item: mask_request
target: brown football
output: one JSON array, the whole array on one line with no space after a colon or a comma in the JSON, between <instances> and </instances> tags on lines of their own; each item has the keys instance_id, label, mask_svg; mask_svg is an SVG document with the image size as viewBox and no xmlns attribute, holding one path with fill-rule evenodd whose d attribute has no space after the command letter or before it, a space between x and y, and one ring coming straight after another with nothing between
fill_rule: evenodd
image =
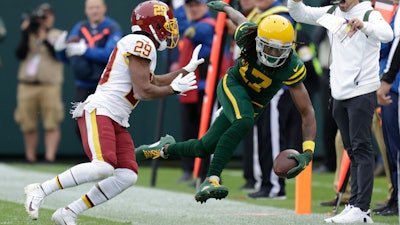
<instances>
[{"instance_id":1,"label":"brown football","mask_svg":"<svg viewBox=\"0 0 400 225\"><path fill-rule=\"evenodd\" d=\"M276 175L283 178L286 178L287 174L288 171L298 165L298 162L294 159L290 159L286 157L290 154L300 154L297 150L293 149L287 149L285 150L280 152L274 161L273 168Z\"/></svg>"}]
</instances>

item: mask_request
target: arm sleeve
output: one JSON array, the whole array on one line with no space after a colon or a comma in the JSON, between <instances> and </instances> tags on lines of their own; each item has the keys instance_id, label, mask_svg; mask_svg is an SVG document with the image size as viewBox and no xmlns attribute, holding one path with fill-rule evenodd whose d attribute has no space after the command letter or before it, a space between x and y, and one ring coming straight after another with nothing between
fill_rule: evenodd
<instances>
[{"instance_id":1,"label":"arm sleeve","mask_svg":"<svg viewBox=\"0 0 400 225\"><path fill-rule=\"evenodd\" d=\"M369 20L364 22L364 27L360 30L364 33L370 38L373 38L378 40L381 42L385 43L389 42L393 40L393 31L390 26L383 18L379 11L372 11L369 17Z\"/></svg>"},{"instance_id":2,"label":"arm sleeve","mask_svg":"<svg viewBox=\"0 0 400 225\"><path fill-rule=\"evenodd\" d=\"M15 53L17 58L21 60L25 59L29 50L28 39L29 41L29 32L25 30L21 32L21 38L18 46Z\"/></svg>"},{"instance_id":3,"label":"arm sleeve","mask_svg":"<svg viewBox=\"0 0 400 225\"><path fill-rule=\"evenodd\" d=\"M395 49L393 56L394 57L391 57L389 56L387 67L383 75L382 76L382 80L390 84L395 80L396 76L400 69L400 62L399 64L400 58L400 47L399 42L400 38L396 38L394 42L393 43L392 48L396 48Z\"/></svg>"},{"instance_id":4,"label":"arm sleeve","mask_svg":"<svg viewBox=\"0 0 400 225\"><path fill-rule=\"evenodd\" d=\"M237 45L241 48L244 47L239 44L241 43L237 43L238 39L239 41L240 39L244 33L246 33L247 28L253 26L258 26L254 23L250 22L247 22L243 23L237 26L234 36L234 40L235 40Z\"/></svg>"},{"instance_id":5,"label":"arm sleeve","mask_svg":"<svg viewBox=\"0 0 400 225\"><path fill-rule=\"evenodd\" d=\"M292 0L288 0L287 5L289 12L290 16L292 16L295 21L312 25L319 25L316 21L328 11L331 6L317 7L313 7L307 6L302 2L296 2Z\"/></svg>"}]
</instances>

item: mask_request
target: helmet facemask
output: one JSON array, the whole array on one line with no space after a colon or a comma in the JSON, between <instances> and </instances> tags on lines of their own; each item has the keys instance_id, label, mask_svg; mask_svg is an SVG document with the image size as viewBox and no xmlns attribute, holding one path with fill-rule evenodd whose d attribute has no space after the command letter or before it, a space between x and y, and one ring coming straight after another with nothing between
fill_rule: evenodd
<instances>
[{"instance_id":1,"label":"helmet facemask","mask_svg":"<svg viewBox=\"0 0 400 225\"><path fill-rule=\"evenodd\" d=\"M260 62L269 67L278 67L284 64L284 63L289 56L292 50L292 43L290 43L282 44L281 41L277 40L271 40L269 41L264 38L260 37L256 37L256 48L258 59Z\"/></svg>"},{"instance_id":2,"label":"helmet facemask","mask_svg":"<svg viewBox=\"0 0 400 225\"><path fill-rule=\"evenodd\" d=\"M145 1L140 4L136 7L132 13L131 20L132 27L131 28L133 33L137 31L141 31L146 33L147 35L151 35L154 39L159 45L157 50L161 51L167 48L175 48L179 39L179 33L178 24L176 19L173 14L172 10L165 3L158 1Z\"/></svg>"},{"instance_id":3,"label":"helmet facemask","mask_svg":"<svg viewBox=\"0 0 400 225\"><path fill-rule=\"evenodd\" d=\"M155 30L153 26L154 25L149 25L150 30L151 30L153 36L159 44L159 46L157 50L161 51L166 49L167 48L175 48L177 45L179 39L179 35L178 24L176 18L170 19L168 19L168 15L165 15L166 19L166 21L161 28L157 23L156 28ZM160 32L156 32L156 29L160 30L161 29L163 30ZM159 33L160 37L156 34Z\"/></svg>"}]
</instances>

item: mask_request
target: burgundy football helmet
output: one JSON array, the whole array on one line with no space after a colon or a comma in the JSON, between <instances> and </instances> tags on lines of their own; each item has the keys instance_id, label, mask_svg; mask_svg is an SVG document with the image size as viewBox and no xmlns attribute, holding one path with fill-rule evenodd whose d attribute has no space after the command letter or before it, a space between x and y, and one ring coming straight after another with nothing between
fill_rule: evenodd
<instances>
[{"instance_id":1,"label":"burgundy football helmet","mask_svg":"<svg viewBox=\"0 0 400 225\"><path fill-rule=\"evenodd\" d=\"M150 35L160 44L158 50L160 51L166 48L172 48L176 47L179 37L178 23L172 11L168 5L160 1L154 0L149 1L145 1L141 3L133 10L131 20L132 28L132 32L141 31L145 32Z\"/></svg>"}]
</instances>

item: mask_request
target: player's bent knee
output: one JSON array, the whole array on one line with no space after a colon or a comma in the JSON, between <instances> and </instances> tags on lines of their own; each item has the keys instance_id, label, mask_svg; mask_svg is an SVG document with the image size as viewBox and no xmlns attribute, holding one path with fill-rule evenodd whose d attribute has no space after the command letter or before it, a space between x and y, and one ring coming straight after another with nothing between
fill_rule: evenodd
<instances>
[{"instance_id":1,"label":"player's bent knee","mask_svg":"<svg viewBox=\"0 0 400 225\"><path fill-rule=\"evenodd\" d=\"M115 168L108 163L103 161L95 160L93 160L91 163L95 168L93 176L94 176L98 179L103 179L108 177L112 175L113 175L114 169Z\"/></svg>"},{"instance_id":2,"label":"player's bent knee","mask_svg":"<svg viewBox=\"0 0 400 225\"><path fill-rule=\"evenodd\" d=\"M123 168L119 168L114 171L114 175L118 181L119 185L122 190L124 190L135 184L137 181L138 175L133 171L129 169Z\"/></svg>"}]
</instances>

